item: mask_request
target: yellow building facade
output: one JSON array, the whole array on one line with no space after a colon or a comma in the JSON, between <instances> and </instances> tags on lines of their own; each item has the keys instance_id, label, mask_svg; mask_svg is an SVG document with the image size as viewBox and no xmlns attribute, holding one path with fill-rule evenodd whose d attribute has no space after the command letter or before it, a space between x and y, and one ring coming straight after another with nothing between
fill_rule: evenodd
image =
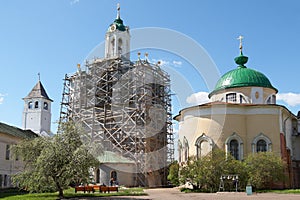
<instances>
[{"instance_id":1,"label":"yellow building facade","mask_svg":"<svg viewBox=\"0 0 300 200\"><path fill-rule=\"evenodd\" d=\"M205 104L195 106L182 109L174 119L178 121L179 125L179 139L178 143L179 157L179 163L184 164L190 156L195 156L200 157L205 155L215 148L223 149L227 154L231 154L236 160L242 160L248 155L258 152L271 151L280 156L288 163L287 171L289 178L289 182L283 187L299 187L299 179L300 143L298 127L298 120L296 116L284 106L276 104L276 95L278 91L264 74L246 67L248 57L244 56L240 47L241 51L240 55L234 59L238 67L224 74L217 83L214 90L209 94L210 102Z\"/></svg>"},{"instance_id":2,"label":"yellow building facade","mask_svg":"<svg viewBox=\"0 0 300 200\"><path fill-rule=\"evenodd\" d=\"M0 122L0 188L6 188L13 187L13 185L11 181L11 177L15 174L23 170L24 164L20 158L13 156L12 152L11 151L11 147L19 142L24 139L28 139L37 137L38 135L33 132L29 130L23 130L13 126L8 125L4 123Z\"/></svg>"}]
</instances>

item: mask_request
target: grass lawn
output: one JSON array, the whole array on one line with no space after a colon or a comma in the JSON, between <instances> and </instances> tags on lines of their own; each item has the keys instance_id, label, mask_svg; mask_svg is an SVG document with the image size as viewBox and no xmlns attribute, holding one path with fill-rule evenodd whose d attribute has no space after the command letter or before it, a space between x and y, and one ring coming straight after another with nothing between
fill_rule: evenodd
<instances>
[{"instance_id":1,"label":"grass lawn","mask_svg":"<svg viewBox=\"0 0 300 200\"><path fill-rule=\"evenodd\" d=\"M93 193L89 193L77 192L76 194L74 188L69 188L71 189L64 190L64 194L65 198L80 197L93 197L114 196L137 196L146 195L146 193L144 193L143 188L120 188L119 191L120 192L102 193L97 192ZM58 199L58 193L30 193L18 191L17 189L9 189L7 190L1 190L0 193L0 197L1 199L12 200L18 199L29 200L38 200L42 199L49 200L54 200Z\"/></svg>"},{"instance_id":2,"label":"grass lawn","mask_svg":"<svg viewBox=\"0 0 300 200\"><path fill-rule=\"evenodd\" d=\"M269 192L281 194L300 194L300 189L286 189L284 190L267 190L257 191L258 193L262 193Z\"/></svg>"}]
</instances>

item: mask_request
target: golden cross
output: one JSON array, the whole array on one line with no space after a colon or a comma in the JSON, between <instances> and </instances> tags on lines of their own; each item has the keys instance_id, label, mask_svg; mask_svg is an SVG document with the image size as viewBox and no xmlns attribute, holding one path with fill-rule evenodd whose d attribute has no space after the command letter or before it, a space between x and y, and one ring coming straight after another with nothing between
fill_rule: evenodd
<instances>
[{"instance_id":1,"label":"golden cross","mask_svg":"<svg viewBox=\"0 0 300 200\"><path fill-rule=\"evenodd\" d=\"M120 16L120 3L117 3L117 17L119 20Z\"/></svg>"},{"instance_id":2,"label":"golden cross","mask_svg":"<svg viewBox=\"0 0 300 200\"><path fill-rule=\"evenodd\" d=\"M240 46L239 47L242 52L242 40L245 38L241 35L237 38L240 42Z\"/></svg>"}]
</instances>

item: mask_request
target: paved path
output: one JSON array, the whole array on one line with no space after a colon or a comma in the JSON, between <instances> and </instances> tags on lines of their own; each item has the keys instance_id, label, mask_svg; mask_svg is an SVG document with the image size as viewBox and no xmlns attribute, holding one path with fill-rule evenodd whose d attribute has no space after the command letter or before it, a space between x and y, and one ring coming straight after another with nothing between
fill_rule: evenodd
<instances>
[{"instance_id":1,"label":"paved path","mask_svg":"<svg viewBox=\"0 0 300 200\"><path fill-rule=\"evenodd\" d=\"M180 192L178 188L158 188L156 189L147 189L143 190L149 195L147 196L136 196L132 197L128 196L124 197L102 197L94 198L96 197L90 198L80 198L80 200L137 200L135 199L142 200L240 200L244 199L251 200L300 200L300 194L283 194L267 193L263 193L248 195L244 192L240 192L236 193L232 192L210 193L186 193ZM77 197L73 200L78 199Z\"/></svg>"},{"instance_id":2,"label":"paved path","mask_svg":"<svg viewBox=\"0 0 300 200\"><path fill-rule=\"evenodd\" d=\"M300 200L300 194L283 194L267 193L248 195L247 194L243 192L243 193L240 192L236 193L232 192L232 193L227 192L217 193L184 193L179 191L179 189L175 188L161 188L157 189L146 189L145 192L149 195L148 198L154 200L239 200L243 199L256 200L276 200L280 199L285 200Z\"/></svg>"}]
</instances>

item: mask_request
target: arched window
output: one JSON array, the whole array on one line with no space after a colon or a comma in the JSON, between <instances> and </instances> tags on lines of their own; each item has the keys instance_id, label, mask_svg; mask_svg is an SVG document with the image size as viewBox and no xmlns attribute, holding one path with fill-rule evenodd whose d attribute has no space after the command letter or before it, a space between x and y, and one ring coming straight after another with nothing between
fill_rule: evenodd
<instances>
[{"instance_id":1,"label":"arched window","mask_svg":"<svg viewBox=\"0 0 300 200\"><path fill-rule=\"evenodd\" d=\"M235 139L234 139L230 141L230 146L229 144L230 148L229 146L230 150L230 154L237 160L239 160L239 144L237 140Z\"/></svg>"},{"instance_id":2,"label":"arched window","mask_svg":"<svg viewBox=\"0 0 300 200\"><path fill-rule=\"evenodd\" d=\"M226 94L226 102L236 103L235 102L237 101L236 94L237 93L230 93Z\"/></svg>"},{"instance_id":3,"label":"arched window","mask_svg":"<svg viewBox=\"0 0 300 200\"><path fill-rule=\"evenodd\" d=\"M239 160L243 160L243 142L241 138L238 134L234 132L233 134L226 139L225 144L225 148L226 154L227 156L230 152L230 156L231 154L235 159Z\"/></svg>"},{"instance_id":4,"label":"arched window","mask_svg":"<svg viewBox=\"0 0 300 200\"><path fill-rule=\"evenodd\" d=\"M6 157L5 155L6 160L9 160L10 158L10 146L8 143L6 146Z\"/></svg>"},{"instance_id":5,"label":"arched window","mask_svg":"<svg viewBox=\"0 0 300 200\"><path fill-rule=\"evenodd\" d=\"M35 103L35 108L38 108L39 106L39 102L37 100Z\"/></svg>"},{"instance_id":6,"label":"arched window","mask_svg":"<svg viewBox=\"0 0 300 200\"><path fill-rule=\"evenodd\" d=\"M241 102L238 102L242 104L243 103L249 103L248 97L247 99L246 96L240 93L239 96L239 101Z\"/></svg>"},{"instance_id":7,"label":"arched window","mask_svg":"<svg viewBox=\"0 0 300 200\"><path fill-rule=\"evenodd\" d=\"M188 142L185 136L183 139L183 161L188 161L189 153L189 147Z\"/></svg>"},{"instance_id":8,"label":"arched window","mask_svg":"<svg viewBox=\"0 0 300 200\"><path fill-rule=\"evenodd\" d=\"M118 52L120 56L122 53L122 47L123 49L122 44L123 46L122 42L123 43L121 38L119 38L118 43Z\"/></svg>"},{"instance_id":9,"label":"arched window","mask_svg":"<svg viewBox=\"0 0 300 200\"><path fill-rule=\"evenodd\" d=\"M44 102L44 109L47 110L48 110L48 103L46 102Z\"/></svg>"},{"instance_id":10,"label":"arched window","mask_svg":"<svg viewBox=\"0 0 300 200\"><path fill-rule=\"evenodd\" d=\"M111 177L110 182L110 184L111 186L116 184L117 180L117 172L115 171L111 171L110 176L111 174L110 179Z\"/></svg>"},{"instance_id":11,"label":"arched window","mask_svg":"<svg viewBox=\"0 0 300 200\"><path fill-rule=\"evenodd\" d=\"M179 139L178 142L178 160L180 164L182 161L182 145Z\"/></svg>"},{"instance_id":12,"label":"arched window","mask_svg":"<svg viewBox=\"0 0 300 200\"><path fill-rule=\"evenodd\" d=\"M255 137L252 143L252 151L253 153L257 152L261 152L272 151L272 143L270 139L265 135L262 133L261 133Z\"/></svg>"},{"instance_id":13,"label":"arched window","mask_svg":"<svg viewBox=\"0 0 300 200\"><path fill-rule=\"evenodd\" d=\"M8 177L5 173L4 178L4 187L8 186L7 185L7 184L8 180L7 182Z\"/></svg>"},{"instance_id":14,"label":"arched window","mask_svg":"<svg viewBox=\"0 0 300 200\"><path fill-rule=\"evenodd\" d=\"M276 95L272 95L272 103L275 104L276 104Z\"/></svg>"},{"instance_id":15,"label":"arched window","mask_svg":"<svg viewBox=\"0 0 300 200\"><path fill-rule=\"evenodd\" d=\"M269 96L266 101L266 104L276 104L276 95L273 94Z\"/></svg>"},{"instance_id":16,"label":"arched window","mask_svg":"<svg viewBox=\"0 0 300 200\"><path fill-rule=\"evenodd\" d=\"M207 136L203 133L200 137L198 137L195 144L196 148L197 158L200 158L206 155L210 152L212 151L214 144L213 140L209 137Z\"/></svg>"},{"instance_id":17,"label":"arched window","mask_svg":"<svg viewBox=\"0 0 300 200\"><path fill-rule=\"evenodd\" d=\"M112 39L111 44L111 50L112 56L115 55L115 39Z\"/></svg>"},{"instance_id":18,"label":"arched window","mask_svg":"<svg viewBox=\"0 0 300 200\"><path fill-rule=\"evenodd\" d=\"M256 152L266 152L267 150L267 144L265 140L261 139L257 141L256 146Z\"/></svg>"},{"instance_id":19,"label":"arched window","mask_svg":"<svg viewBox=\"0 0 300 200\"><path fill-rule=\"evenodd\" d=\"M28 109L32 109L33 108L33 104L31 100L28 104Z\"/></svg>"}]
</instances>

